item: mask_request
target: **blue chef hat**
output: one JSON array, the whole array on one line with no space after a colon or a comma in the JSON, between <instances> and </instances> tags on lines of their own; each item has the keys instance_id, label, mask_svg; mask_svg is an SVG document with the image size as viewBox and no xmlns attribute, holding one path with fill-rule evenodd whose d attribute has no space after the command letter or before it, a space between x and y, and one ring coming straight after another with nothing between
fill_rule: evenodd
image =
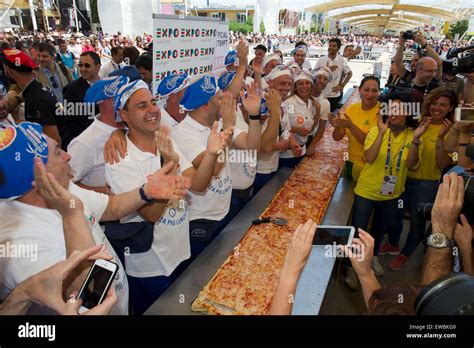
<instances>
[{"instance_id":1,"label":"blue chef hat","mask_svg":"<svg viewBox=\"0 0 474 348\"><path fill-rule=\"evenodd\" d=\"M225 58L225 66L227 66L233 64L237 61L237 52L235 50L231 50L227 55Z\"/></svg>"},{"instance_id":2,"label":"blue chef hat","mask_svg":"<svg viewBox=\"0 0 474 348\"><path fill-rule=\"evenodd\" d=\"M227 88L228 88L236 74L235 70L231 72L227 72L221 75L218 80L218 85L219 89L223 90Z\"/></svg>"},{"instance_id":3,"label":"blue chef hat","mask_svg":"<svg viewBox=\"0 0 474 348\"><path fill-rule=\"evenodd\" d=\"M22 196L32 189L32 183L34 179L34 158L39 156L46 165L48 158L48 146L47 141L42 132L42 127L36 123L24 122L16 126L12 125L4 127L0 126L0 200L13 200Z\"/></svg>"},{"instance_id":4,"label":"blue chef hat","mask_svg":"<svg viewBox=\"0 0 474 348\"><path fill-rule=\"evenodd\" d=\"M187 86L188 78L188 74L170 74L166 78L162 80L158 87L157 94L160 98L164 98L168 96L173 93L177 93L178 92Z\"/></svg>"},{"instance_id":5,"label":"blue chef hat","mask_svg":"<svg viewBox=\"0 0 474 348\"><path fill-rule=\"evenodd\" d=\"M201 78L190 85L188 87L181 100L180 105L186 110L191 111L196 109L208 103L211 98L214 97L217 91L216 81L214 77L209 75L206 75Z\"/></svg>"},{"instance_id":6,"label":"blue chef hat","mask_svg":"<svg viewBox=\"0 0 474 348\"><path fill-rule=\"evenodd\" d=\"M126 104L129 98L137 91L143 89L149 90L148 85L142 80L139 80L132 82L121 87L118 93L115 97L114 104L114 108L116 115L116 122L121 122L122 120L120 116L119 112Z\"/></svg>"},{"instance_id":7,"label":"blue chef hat","mask_svg":"<svg viewBox=\"0 0 474 348\"><path fill-rule=\"evenodd\" d=\"M117 95L120 88L129 83L129 78L125 76L114 76L95 82L87 91L85 97L85 103L96 103L113 98Z\"/></svg>"}]
</instances>

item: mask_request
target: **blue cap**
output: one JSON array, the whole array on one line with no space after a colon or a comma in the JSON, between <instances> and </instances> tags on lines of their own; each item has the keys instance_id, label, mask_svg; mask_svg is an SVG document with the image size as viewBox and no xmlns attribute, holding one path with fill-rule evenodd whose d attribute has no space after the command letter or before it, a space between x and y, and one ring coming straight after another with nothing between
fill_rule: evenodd
<instances>
[{"instance_id":1,"label":"blue cap","mask_svg":"<svg viewBox=\"0 0 474 348\"><path fill-rule=\"evenodd\" d=\"M46 138L43 134L41 125L36 123L24 122L16 126L12 125L4 127L0 127L0 200L13 200L23 195L32 189L32 183L34 179L34 158L39 156L46 165L48 158L48 146Z\"/></svg>"},{"instance_id":2,"label":"blue cap","mask_svg":"<svg viewBox=\"0 0 474 348\"><path fill-rule=\"evenodd\" d=\"M149 90L148 85L142 80L139 80L132 82L121 87L114 99L114 108L116 115L116 122L122 122L119 112L126 104L129 98L137 91L143 89Z\"/></svg>"},{"instance_id":3,"label":"blue cap","mask_svg":"<svg viewBox=\"0 0 474 348\"><path fill-rule=\"evenodd\" d=\"M235 50L231 50L227 55L225 58L225 66L227 66L233 64L237 61L237 52Z\"/></svg>"},{"instance_id":4,"label":"blue cap","mask_svg":"<svg viewBox=\"0 0 474 348\"><path fill-rule=\"evenodd\" d=\"M138 70L133 66L126 66L121 69L117 70L114 71L109 74L109 77L116 76L124 76L128 77L130 82L133 82L141 79L141 76Z\"/></svg>"},{"instance_id":5,"label":"blue cap","mask_svg":"<svg viewBox=\"0 0 474 348\"><path fill-rule=\"evenodd\" d=\"M216 81L214 77L209 75L206 75L201 78L190 85L188 87L181 100L180 105L186 110L191 111L196 109L208 103L211 98L214 97L217 91Z\"/></svg>"},{"instance_id":6,"label":"blue cap","mask_svg":"<svg viewBox=\"0 0 474 348\"><path fill-rule=\"evenodd\" d=\"M218 80L218 87L222 90L226 89L229 86L236 74L235 70L231 72L227 72L221 75Z\"/></svg>"},{"instance_id":7,"label":"blue cap","mask_svg":"<svg viewBox=\"0 0 474 348\"><path fill-rule=\"evenodd\" d=\"M173 93L179 92L181 89L185 88L188 81L188 74L171 74L164 78L160 83L158 87L157 94L159 97L163 98Z\"/></svg>"},{"instance_id":8,"label":"blue cap","mask_svg":"<svg viewBox=\"0 0 474 348\"><path fill-rule=\"evenodd\" d=\"M121 87L129 83L129 78L125 76L114 76L101 80L97 81L87 90L84 101L87 103L97 103L106 100L114 98L118 93Z\"/></svg>"}]
</instances>

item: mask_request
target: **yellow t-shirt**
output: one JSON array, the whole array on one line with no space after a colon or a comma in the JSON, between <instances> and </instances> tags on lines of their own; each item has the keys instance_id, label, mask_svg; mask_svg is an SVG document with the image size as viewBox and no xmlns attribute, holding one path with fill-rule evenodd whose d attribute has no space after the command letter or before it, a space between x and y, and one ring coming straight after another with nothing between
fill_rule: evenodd
<instances>
[{"instance_id":1,"label":"yellow t-shirt","mask_svg":"<svg viewBox=\"0 0 474 348\"><path fill-rule=\"evenodd\" d=\"M362 109L362 104L359 102L348 107L346 111L347 115L355 125L365 133L368 133L371 128L377 125L377 113L380 108L380 103L379 103L371 109L366 111ZM349 145L348 149L349 159L353 164L352 175L354 180L358 180L361 171L365 164L363 157L364 145L358 142L349 129L346 129L346 134L349 140Z\"/></svg>"},{"instance_id":2,"label":"yellow t-shirt","mask_svg":"<svg viewBox=\"0 0 474 348\"><path fill-rule=\"evenodd\" d=\"M372 164L366 163L362 170L354 192L358 195L365 198L377 201L381 201L393 199L399 197L404 191L408 169L406 165L406 161L413 138L413 130L407 128L395 138L390 129L386 130L377 158ZM397 175L397 181L392 195L384 195L380 193L384 180L388 146L390 133L392 137L390 167L392 170L392 175ZM379 132L377 127L372 127L368 134L364 146L364 151L368 150L375 141ZM403 146L403 151L400 166L400 171L396 173L397 165L398 155ZM423 144L419 144L419 149L421 155L422 152ZM422 160L420 155L418 165Z\"/></svg>"},{"instance_id":3,"label":"yellow t-shirt","mask_svg":"<svg viewBox=\"0 0 474 348\"><path fill-rule=\"evenodd\" d=\"M426 180L439 180L441 177L441 171L438 167L436 161L436 146L438 134L442 126L443 125L436 125L430 124L426 130L420 138L423 144L423 150L422 155L423 159L420 163L418 170L414 171L410 170L408 172L408 177L413 179Z\"/></svg>"}]
</instances>

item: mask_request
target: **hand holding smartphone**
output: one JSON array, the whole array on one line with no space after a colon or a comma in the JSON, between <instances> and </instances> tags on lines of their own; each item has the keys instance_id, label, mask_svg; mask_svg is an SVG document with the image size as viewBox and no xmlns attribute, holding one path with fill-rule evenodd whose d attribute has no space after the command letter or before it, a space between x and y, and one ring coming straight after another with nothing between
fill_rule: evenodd
<instances>
[{"instance_id":1,"label":"hand holding smartphone","mask_svg":"<svg viewBox=\"0 0 474 348\"><path fill-rule=\"evenodd\" d=\"M83 301L79 311L80 314L85 312L93 308L102 303L114 279L118 269L118 265L112 262L98 258L94 263L85 280L80 290L78 297Z\"/></svg>"}]
</instances>

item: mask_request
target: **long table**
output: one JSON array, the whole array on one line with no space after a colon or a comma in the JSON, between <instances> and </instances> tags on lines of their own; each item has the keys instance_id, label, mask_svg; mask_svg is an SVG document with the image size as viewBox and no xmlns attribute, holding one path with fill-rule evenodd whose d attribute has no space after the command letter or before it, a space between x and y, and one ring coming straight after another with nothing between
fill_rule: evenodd
<instances>
[{"instance_id":1,"label":"long table","mask_svg":"<svg viewBox=\"0 0 474 348\"><path fill-rule=\"evenodd\" d=\"M201 290L213 276L245 234L253 221L259 217L292 173L292 169L282 168L269 183L265 185L215 239L159 298L147 311L144 315L200 315L192 311L190 306ZM295 297L294 314L318 314L336 260L325 257L321 250L315 247L299 281L297 293ZM351 181L340 178L323 220L323 224L334 225L347 225L353 200L353 189Z\"/></svg>"}]
</instances>

